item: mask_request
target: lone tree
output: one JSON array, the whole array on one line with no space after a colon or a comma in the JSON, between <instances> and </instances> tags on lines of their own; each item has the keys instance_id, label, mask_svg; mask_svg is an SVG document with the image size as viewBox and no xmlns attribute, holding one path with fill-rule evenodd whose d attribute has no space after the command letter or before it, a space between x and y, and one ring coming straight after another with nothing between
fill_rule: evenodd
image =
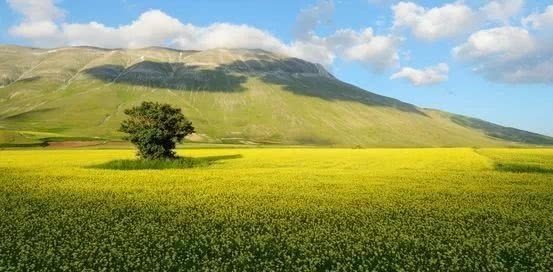
<instances>
[{"instance_id":1,"label":"lone tree","mask_svg":"<svg viewBox=\"0 0 553 272\"><path fill-rule=\"evenodd\" d=\"M185 136L195 132L191 122L186 119L179 108L175 108L168 104L163 104L155 102L142 102L141 106L137 106L125 110L124 113L129 116L128 119L123 121L119 130L128 134L125 138L138 147L138 156L144 159L152 160L153 159L171 159L176 157L175 152L171 149L174 149L177 142L181 142Z\"/></svg>"}]
</instances>

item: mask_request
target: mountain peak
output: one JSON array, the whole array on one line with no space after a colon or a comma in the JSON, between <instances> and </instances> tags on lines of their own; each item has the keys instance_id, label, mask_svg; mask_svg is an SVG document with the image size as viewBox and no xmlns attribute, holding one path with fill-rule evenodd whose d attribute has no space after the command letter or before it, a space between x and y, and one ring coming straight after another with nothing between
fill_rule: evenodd
<instances>
[{"instance_id":1,"label":"mountain peak","mask_svg":"<svg viewBox=\"0 0 553 272\"><path fill-rule=\"evenodd\" d=\"M155 101L169 103L181 108L198 129L200 140L210 142L243 142L353 146L494 146L520 144L552 144L552 138L502 127L481 121L421 108L395 99L375 94L340 81L332 76L320 65L299 59L257 49L232 49L222 48L198 51L153 47L134 49L106 49L91 47L71 47L52 49L42 49L8 46L0 46L0 128L15 131L34 131L76 136L119 138L117 128L124 117L124 110L143 101Z\"/></svg>"}]
</instances>

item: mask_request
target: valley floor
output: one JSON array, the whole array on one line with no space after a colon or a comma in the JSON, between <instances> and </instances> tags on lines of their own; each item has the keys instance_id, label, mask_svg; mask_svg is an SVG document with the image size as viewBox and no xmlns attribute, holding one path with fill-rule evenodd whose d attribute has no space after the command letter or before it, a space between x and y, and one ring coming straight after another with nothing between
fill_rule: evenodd
<instances>
[{"instance_id":1,"label":"valley floor","mask_svg":"<svg viewBox=\"0 0 553 272\"><path fill-rule=\"evenodd\" d=\"M279 270L317 271L332 270L344 271L359 270L393 271L397 270L456 271L546 271L553 267L553 149L390 149L256 148L204 149L180 149L180 155L209 160L211 164L204 167L185 169L145 170L101 170L88 167L117 159L131 159L135 155L133 150L0 150L0 271L44 270L95 271L103 270L124 271L227 270L246 271Z\"/></svg>"}]
</instances>

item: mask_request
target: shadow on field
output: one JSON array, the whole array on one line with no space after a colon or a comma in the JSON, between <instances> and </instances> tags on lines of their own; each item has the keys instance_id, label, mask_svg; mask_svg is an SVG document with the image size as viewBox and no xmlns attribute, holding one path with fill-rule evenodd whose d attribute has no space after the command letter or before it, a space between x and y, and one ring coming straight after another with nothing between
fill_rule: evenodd
<instances>
[{"instance_id":1,"label":"shadow on field","mask_svg":"<svg viewBox=\"0 0 553 272\"><path fill-rule=\"evenodd\" d=\"M235 154L231 155L226 155L214 156L210 156L194 158L193 159L201 160L210 162L211 163L216 162L221 160L238 159L244 157L240 154Z\"/></svg>"},{"instance_id":2,"label":"shadow on field","mask_svg":"<svg viewBox=\"0 0 553 272\"><path fill-rule=\"evenodd\" d=\"M496 163L495 166L495 170L504 172L523 173L534 173L549 174L553 174L553 169L547 168L541 167L543 166L525 164L507 163Z\"/></svg>"},{"instance_id":3,"label":"shadow on field","mask_svg":"<svg viewBox=\"0 0 553 272\"><path fill-rule=\"evenodd\" d=\"M132 160L114 160L100 164L84 167L91 169L122 170L152 170L175 169L181 169L194 168L207 167L219 161L225 160L242 158L242 155L238 154L232 155L211 156L201 157L179 157L175 159L161 160L144 160L140 159Z\"/></svg>"}]
</instances>

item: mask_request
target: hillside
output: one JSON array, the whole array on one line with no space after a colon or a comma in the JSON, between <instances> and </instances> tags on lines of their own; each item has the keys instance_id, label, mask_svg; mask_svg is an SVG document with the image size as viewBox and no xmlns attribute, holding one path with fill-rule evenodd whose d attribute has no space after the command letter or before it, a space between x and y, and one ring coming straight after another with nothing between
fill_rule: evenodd
<instances>
[{"instance_id":1,"label":"hillside","mask_svg":"<svg viewBox=\"0 0 553 272\"><path fill-rule=\"evenodd\" d=\"M44 134L60 137L99 137L109 139L120 139L117 129L124 116L123 110L146 100L165 102L181 107L187 117L192 120L199 133L189 140L218 143L255 143L351 146L499 146L523 144L553 145L553 138L515 129L507 128L475 119L434 110L419 108L413 105L366 91L338 80L319 65L260 50L222 49L203 51L182 51L156 47L130 50L120 49L112 50L88 47L74 47L49 50L11 46L0 46L0 132L1 138L34 142Z\"/></svg>"}]
</instances>

